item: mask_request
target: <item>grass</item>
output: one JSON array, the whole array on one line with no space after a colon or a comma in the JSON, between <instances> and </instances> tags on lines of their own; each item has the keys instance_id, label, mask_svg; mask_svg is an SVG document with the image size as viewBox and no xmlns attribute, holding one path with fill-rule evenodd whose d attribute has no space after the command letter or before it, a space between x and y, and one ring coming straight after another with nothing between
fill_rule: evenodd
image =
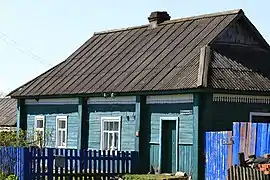
<instances>
[{"instance_id":1,"label":"grass","mask_svg":"<svg viewBox=\"0 0 270 180\"><path fill-rule=\"evenodd\" d=\"M160 180L172 180L174 179L177 180L175 179L180 180L187 180L187 178L182 177L178 177L174 176L166 175L147 174L148 175L126 175L122 177L126 180L144 180L142 179L153 180L155 179Z\"/></svg>"}]
</instances>

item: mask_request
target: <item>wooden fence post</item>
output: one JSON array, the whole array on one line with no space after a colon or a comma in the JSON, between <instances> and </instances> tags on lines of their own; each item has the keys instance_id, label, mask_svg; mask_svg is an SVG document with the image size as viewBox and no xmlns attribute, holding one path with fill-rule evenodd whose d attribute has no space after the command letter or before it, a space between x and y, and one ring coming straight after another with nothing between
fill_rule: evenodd
<instances>
[{"instance_id":1,"label":"wooden fence post","mask_svg":"<svg viewBox=\"0 0 270 180\"><path fill-rule=\"evenodd\" d=\"M138 173L138 168L139 156L137 151L132 151L131 154L131 172L132 174L137 173Z\"/></svg>"},{"instance_id":2,"label":"wooden fence post","mask_svg":"<svg viewBox=\"0 0 270 180\"><path fill-rule=\"evenodd\" d=\"M22 180L27 180L31 177L31 173L30 169L31 171L30 163L32 159L32 157L31 157L29 152L29 148L21 148L21 151L23 154L22 162L21 163L23 167L23 171L21 172L20 177L19 179Z\"/></svg>"},{"instance_id":3,"label":"wooden fence post","mask_svg":"<svg viewBox=\"0 0 270 180\"><path fill-rule=\"evenodd\" d=\"M48 179L53 179L53 150L54 149L50 148L48 150L48 160L47 164L49 165L47 165L48 171Z\"/></svg>"}]
</instances>

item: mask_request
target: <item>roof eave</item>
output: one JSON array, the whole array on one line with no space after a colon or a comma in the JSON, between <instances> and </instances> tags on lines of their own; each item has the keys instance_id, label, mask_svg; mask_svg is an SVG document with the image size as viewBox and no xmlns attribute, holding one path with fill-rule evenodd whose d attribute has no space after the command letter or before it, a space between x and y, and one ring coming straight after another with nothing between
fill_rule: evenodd
<instances>
[{"instance_id":1,"label":"roof eave","mask_svg":"<svg viewBox=\"0 0 270 180\"><path fill-rule=\"evenodd\" d=\"M129 96L146 95L150 95L177 94L183 94L201 92L201 91L206 88L190 88L188 89L169 90L158 90L152 91L154 90L148 91L129 92L105 92L108 93L113 93L117 95L118 96ZM71 98L78 97L76 98L85 97L98 97L103 96L104 92L99 92L97 93L91 93L73 94L64 94L46 95L36 95L18 96L11 96L12 98L19 99L32 99L51 98Z\"/></svg>"}]
</instances>

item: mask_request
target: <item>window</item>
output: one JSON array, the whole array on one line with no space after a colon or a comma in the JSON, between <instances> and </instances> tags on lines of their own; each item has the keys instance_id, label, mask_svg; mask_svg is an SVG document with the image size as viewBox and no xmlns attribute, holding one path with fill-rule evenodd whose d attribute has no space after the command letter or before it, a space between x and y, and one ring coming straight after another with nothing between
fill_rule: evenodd
<instances>
[{"instance_id":1,"label":"window","mask_svg":"<svg viewBox=\"0 0 270 180\"><path fill-rule=\"evenodd\" d=\"M67 144L67 116L57 116L56 119L56 147L61 148L66 148Z\"/></svg>"},{"instance_id":2,"label":"window","mask_svg":"<svg viewBox=\"0 0 270 180\"><path fill-rule=\"evenodd\" d=\"M101 120L101 149L104 150L120 150L120 133L121 121L121 117L102 117Z\"/></svg>"},{"instance_id":3,"label":"window","mask_svg":"<svg viewBox=\"0 0 270 180\"><path fill-rule=\"evenodd\" d=\"M36 142L37 140L39 146L40 145L44 145L44 138L45 134L44 136L45 122L45 117L43 116L35 116L35 131L34 138Z\"/></svg>"}]
</instances>

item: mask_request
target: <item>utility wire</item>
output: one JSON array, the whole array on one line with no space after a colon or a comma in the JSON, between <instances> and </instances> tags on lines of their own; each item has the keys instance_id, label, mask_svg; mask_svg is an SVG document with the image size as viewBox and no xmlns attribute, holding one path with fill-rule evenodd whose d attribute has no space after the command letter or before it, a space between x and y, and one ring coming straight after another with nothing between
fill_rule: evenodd
<instances>
[{"instance_id":1,"label":"utility wire","mask_svg":"<svg viewBox=\"0 0 270 180\"><path fill-rule=\"evenodd\" d=\"M21 52L26 54L32 58L33 59L44 65L51 67L54 65L50 64L49 64L43 61L42 60L42 59L30 51L23 48L14 40L10 38L6 35L4 33L0 32L0 39L4 41L6 44L11 45L13 44L15 49L16 49ZM12 44L9 42L10 40L12 43Z\"/></svg>"}]
</instances>

